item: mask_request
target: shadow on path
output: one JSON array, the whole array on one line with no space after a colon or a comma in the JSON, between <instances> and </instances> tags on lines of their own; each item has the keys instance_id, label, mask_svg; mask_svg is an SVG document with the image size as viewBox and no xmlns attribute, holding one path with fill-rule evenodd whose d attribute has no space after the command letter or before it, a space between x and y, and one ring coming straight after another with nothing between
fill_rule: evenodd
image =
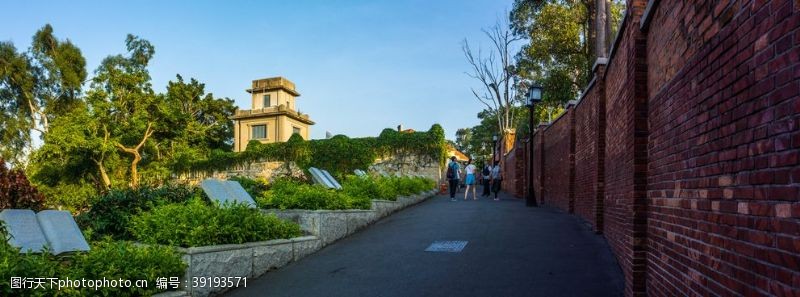
<instances>
[{"instance_id":1,"label":"shadow on path","mask_svg":"<svg viewBox=\"0 0 800 297\"><path fill-rule=\"evenodd\" d=\"M335 243L306 258L256 279L248 280L248 287L229 292L226 296L621 296L624 284L623 276L614 257L602 236L595 234L576 217L548 207L526 208L523 201L503 195L501 202L487 199L451 202L447 196L437 196L388 217L362 231ZM469 241L461 253L424 252L433 241Z\"/></svg>"}]
</instances>

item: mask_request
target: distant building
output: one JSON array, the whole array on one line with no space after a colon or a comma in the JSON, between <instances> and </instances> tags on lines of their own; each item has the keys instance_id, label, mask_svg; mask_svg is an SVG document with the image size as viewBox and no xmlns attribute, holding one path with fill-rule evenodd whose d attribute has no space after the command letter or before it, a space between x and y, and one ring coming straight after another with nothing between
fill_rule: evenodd
<instances>
[{"instance_id":1,"label":"distant building","mask_svg":"<svg viewBox=\"0 0 800 297\"><path fill-rule=\"evenodd\" d=\"M447 152L447 156L448 160L452 157L455 156L457 161L460 162L465 162L471 159L470 158L470 157L460 151L452 145L448 144L446 148Z\"/></svg>"},{"instance_id":2,"label":"distant building","mask_svg":"<svg viewBox=\"0 0 800 297\"><path fill-rule=\"evenodd\" d=\"M282 77L273 77L252 81L252 89L245 90L252 95L251 104L252 110L237 110L232 118L234 122L234 151L244 151L251 140L257 140L263 143L285 142L294 134L298 134L305 139L309 139L310 131L310 126L315 124L308 115L297 112L295 99L301 95L296 91L294 83Z\"/></svg>"}]
</instances>

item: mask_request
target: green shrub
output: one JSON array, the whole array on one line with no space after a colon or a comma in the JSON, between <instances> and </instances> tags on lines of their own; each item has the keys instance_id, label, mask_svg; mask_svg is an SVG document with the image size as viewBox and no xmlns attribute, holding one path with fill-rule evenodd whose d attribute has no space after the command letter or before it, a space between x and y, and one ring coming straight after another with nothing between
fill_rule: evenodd
<instances>
[{"instance_id":1,"label":"green shrub","mask_svg":"<svg viewBox=\"0 0 800 297\"><path fill-rule=\"evenodd\" d=\"M359 178L363 181L358 181L351 177L346 180L344 185L345 191L352 191L356 193L367 193L374 199L381 199L396 200L396 196L407 196L416 194L433 189L435 186L435 181L431 179L419 177L389 177L367 178Z\"/></svg>"},{"instance_id":2,"label":"green shrub","mask_svg":"<svg viewBox=\"0 0 800 297\"><path fill-rule=\"evenodd\" d=\"M394 177L392 178L387 178L385 182L391 183L396 190L398 195L405 196L417 194L421 192L430 190L435 187L435 182L431 180L426 178L414 177Z\"/></svg>"},{"instance_id":3,"label":"green shrub","mask_svg":"<svg viewBox=\"0 0 800 297\"><path fill-rule=\"evenodd\" d=\"M229 180L238 182L245 190L252 197L258 197L262 195L267 189L268 191L268 186L265 180L261 179L255 179L239 176L231 177Z\"/></svg>"},{"instance_id":4,"label":"green shrub","mask_svg":"<svg viewBox=\"0 0 800 297\"><path fill-rule=\"evenodd\" d=\"M51 208L59 208L67 210L73 213L81 213L89 210L92 203L92 199L98 197L97 191L93 185L86 183L70 183L63 182L52 186L45 184L41 184L37 185L37 189L46 197L46 205Z\"/></svg>"},{"instance_id":5,"label":"green shrub","mask_svg":"<svg viewBox=\"0 0 800 297\"><path fill-rule=\"evenodd\" d=\"M17 277L40 278L63 278L68 275L68 271L67 267L53 256L47 253L37 254L21 254L19 249L8 245L4 240L0 242L0 296L71 296L76 294L69 290L60 291L47 289L11 289L11 277Z\"/></svg>"},{"instance_id":6,"label":"green shrub","mask_svg":"<svg viewBox=\"0 0 800 297\"><path fill-rule=\"evenodd\" d=\"M257 198L257 202L261 208L296 209L306 209L311 210L326 209L331 210L354 209L371 209L371 199L368 197L349 195L344 191L331 190L319 185L313 185L282 179L274 181L269 191L265 192L262 196Z\"/></svg>"},{"instance_id":7,"label":"green shrub","mask_svg":"<svg viewBox=\"0 0 800 297\"><path fill-rule=\"evenodd\" d=\"M163 291L156 288L155 282L158 277L183 277L186 267L177 253L168 247L148 246L139 246L126 242L103 241L92 244L91 251L62 256L54 256L48 253L32 254L19 253L19 249L10 246L4 242L0 242L0 296L148 296ZM62 280L90 279L95 280L101 279L148 280L148 288L104 288L97 290L93 288L50 288L50 282L45 280L44 289L11 289L10 277L45 278L56 278Z\"/></svg>"},{"instance_id":8,"label":"green shrub","mask_svg":"<svg viewBox=\"0 0 800 297\"><path fill-rule=\"evenodd\" d=\"M93 244L90 252L76 254L73 258L71 268L72 274L71 278L98 279L119 279L135 281L140 280L145 280L149 283L147 288L106 288L99 290L100 295L92 289L86 288L80 290L81 295L132 296L149 296L164 291L156 288L156 282L157 278L183 277L186 269L186 264L181 260L181 256L170 247L160 246L144 246L122 241L101 241Z\"/></svg>"},{"instance_id":9,"label":"green shrub","mask_svg":"<svg viewBox=\"0 0 800 297\"><path fill-rule=\"evenodd\" d=\"M375 178L371 177L359 177L350 175L352 176L347 176L342 185L344 192L353 197L362 197L368 199L396 200L398 195L396 189L393 184L386 182L386 178L379 177Z\"/></svg>"},{"instance_id":10,"label":"green shrub","mask_svg":"<svg viewBox=\"0 0 800 297\"><path fill-rule=\"evenodd\" d=\"M292 222L283 221L271 215L262 214L259 210L250 208L244 205L234 204L221 208L209 205L197 198L185 204L173 204L161 206L133 218L129 229L134 238L143 243L168 245L186 247L225 244L236 244L269 240L273 239L297 237L301 235L299 226Z\"/></svg>"},{"instance_id":11,"label":"green shrub","mask_svg":"<svg viewBox=\"0 0 800 297\"><path fill-rule=\"evenodd\" d=\"M105 236L110 236L114 239L121 240L129 240L133 239L127 227L131 218L140 213L162 205L185 202L194 197L199 197L204 195L200 189L179 185L169 185L157 188L144 187L136 189L113 190L97 198L90 211L77 217L78 222L82 229L89 228L95 239Z\"/></svg>"}]
</instances>

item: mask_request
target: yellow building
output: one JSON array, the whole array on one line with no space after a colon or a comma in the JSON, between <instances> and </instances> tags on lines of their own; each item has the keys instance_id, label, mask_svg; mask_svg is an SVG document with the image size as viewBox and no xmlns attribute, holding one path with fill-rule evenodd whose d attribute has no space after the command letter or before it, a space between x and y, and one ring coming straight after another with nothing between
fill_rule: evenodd
<instances>
[{"instance_id":1,"label":"yellow building","mask_svg":"<svg viewBox=\"0 0 800 297\"><path fill-rule=\"evenodd\" d=\"M252 81L252 88L246 91L252 95L251 103L252 109L248 110L237 110L232 118L234 122L234 151L244 151L249 141L258 140L263 143L285 142L295 133L300 135L305 139L309 139L310 131L310 126L315 124L310 119L308 115L299 113L296 109L296 98L301 95L295 90L295 84L282 77L274 77Z\"/></svg>"}]
</instances>

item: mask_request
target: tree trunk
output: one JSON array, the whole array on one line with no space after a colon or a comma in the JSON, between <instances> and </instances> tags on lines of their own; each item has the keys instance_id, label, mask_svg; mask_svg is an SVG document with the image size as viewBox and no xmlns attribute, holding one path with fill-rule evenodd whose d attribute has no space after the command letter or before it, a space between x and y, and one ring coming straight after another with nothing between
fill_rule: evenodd
<instances>
[{"instance_id":1,"label":"tree trunk","mask_svg":"<svg viewBox=\"0 0 800 297\"><path fill-rule=\"evenodd\" d=\"M111 183L110 179L104 167L102 159L100 160L94 160L96 164L97 165L102 179L103 185L105 189L110 189Z\"/></svg>"},{"instance_id":2,"label":"tree trunk","mask_svg":"<svg viewBox=\"0 0 800 297\"><path fill-rule=\"evenodd\" d=\"M605 44L606 53L605 56L606 58L608 56L608 52L610 48L613 36L611 35L612 31L611 23L612 25L611 14L612 14L611 7L612 3L611 0L607 0L605 3Z\"/></svg>"},{"instance_id":3,"label":"tree trunk","mask_svg":"<svg viewBox=\"0 0 800 297\"><path fill-rule=\"evenodd\" d=\"M116 143L116 146L121 150L127 153L132 154L134 158L131 163L131 177L130 186L133 188L137 188L139 185L138 164L141 160L141 156L140 151L141 147L145 144L149 137L153 134L152 123L148 123L148 125L146 129L143 137L139 144L132 148L126 147L119 143Z\"/></svg>"},{"instance_id":4,"label":"tree trunk","mask_svg":"<svg viewBox=\"0 0 800 297\"><path fill-rule=\"evenodd\" d=\"M136 151L133 151L134 158L132 162L131 163L131 179L130 186L133 188L138 188L139 184L138 168L138 164L141 160L141 156L138 150L134 150Z\"/></svg>"},{"instance_id":5,"label":"tree trunk","mask_svg":"<svg viewBox=\"0 0 800 297\"><path fill-rule=\"evenodd\" d=\"M596 54L597 58L602 58L606 57L607 51L606 45L607 43L607 34L606 30L607 26L607 0L597 0L596 19L597 36L596 41Z\"/></svg>"},{"instance_id":6,"label":"tree trunk","mask_svg":"<svg viewBox=\"0 0 800 297\"><path fill-rule=\"evenodd\" d=\"M586 42L587 48L587 67L586 84L592 79L590 74L596 57L595 52L596 52L597 28L596 24L597 9L596 0L589 0L584 2L586 6L587 12L587 18L586 22L587 32L587 38Z\"/></svg>"}]
</instances>

